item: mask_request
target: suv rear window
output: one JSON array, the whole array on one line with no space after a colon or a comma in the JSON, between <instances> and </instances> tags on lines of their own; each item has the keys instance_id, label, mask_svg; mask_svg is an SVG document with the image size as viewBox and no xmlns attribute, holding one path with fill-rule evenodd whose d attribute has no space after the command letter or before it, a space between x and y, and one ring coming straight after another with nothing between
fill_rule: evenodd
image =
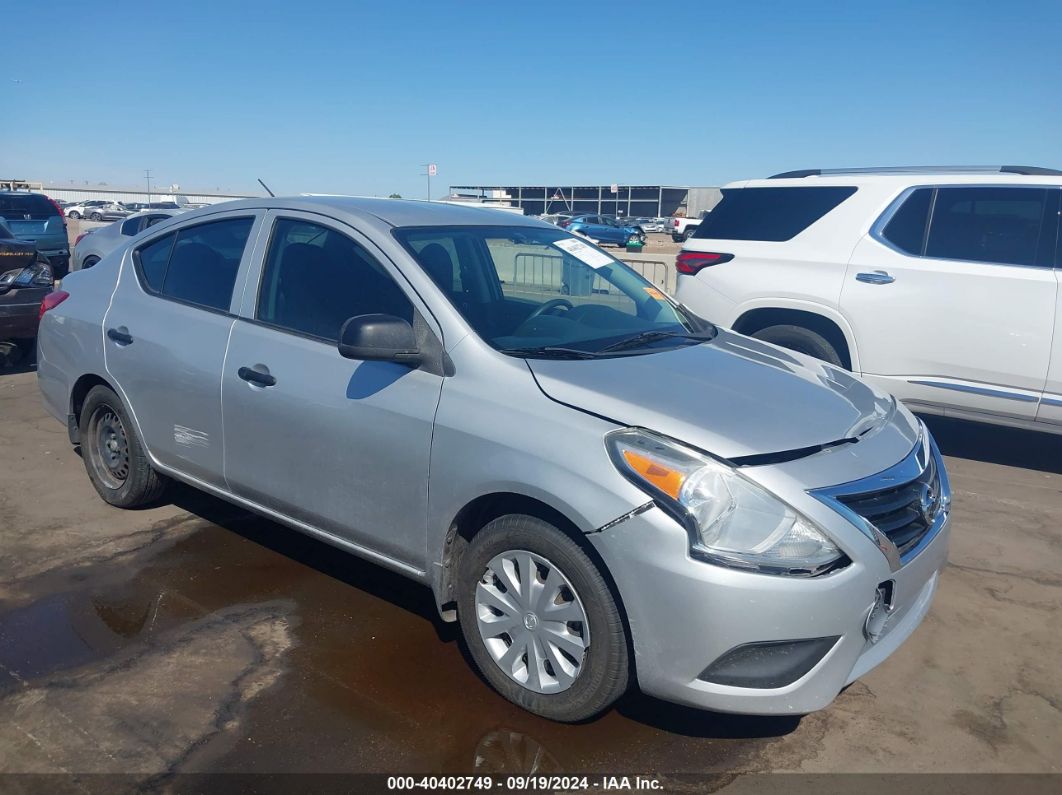
<instances>
[{"instance_id":1,"label":"suv rear window","mask_svg":"<svg viewBox=\"0 0 1062 795\"><path fill-rule=\"evenodd\" d=\"M45 195L31 193L23 194L0 194L0 217L10 220L41 220L60 215L59 211ZM26 219L27 214L30 218Z\"/></svg>"},{"instance_id":2,"label":"suv rear window","mask_svg":"<svg viewBox=\"0 0 1062 795\"><path fill-rule=\"evenodd\" d=\"M840 186L818 186L812 187L744 188L723 190L723 199L700 223L692 236L696 238L781 242L792 239L856 192L856 187Z\"/></svg>"}]
</instances>

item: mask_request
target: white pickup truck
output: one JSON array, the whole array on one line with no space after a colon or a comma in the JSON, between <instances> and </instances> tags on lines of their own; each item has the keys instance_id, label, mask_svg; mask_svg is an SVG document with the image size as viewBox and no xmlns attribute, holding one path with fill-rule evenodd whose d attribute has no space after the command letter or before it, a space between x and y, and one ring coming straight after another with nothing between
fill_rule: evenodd
<instances>
[{"instance_id":1,"label":"white pickup truck","mask_svg":"<svg viewBox=\"0 0 1062 795\"><path fill-rule=\"evenodd\" d=\"M675 217L671 219L670 228L670 233L674 242L683 242L691 236L701 222L702 218L700 217L689 218L685 217Z\"/></svg>"}]
</instances>

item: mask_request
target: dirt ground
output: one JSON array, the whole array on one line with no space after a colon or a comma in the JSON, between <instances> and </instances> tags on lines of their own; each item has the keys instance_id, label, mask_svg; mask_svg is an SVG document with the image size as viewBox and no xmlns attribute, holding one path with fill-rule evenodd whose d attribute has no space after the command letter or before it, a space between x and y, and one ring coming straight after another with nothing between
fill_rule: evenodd
<instances>
[{"instance_id":1,"label":"dirt ground","mask_svg":"<svg viewBox=\"0 0 1062 795\"><path fill-rule=\"evenodd\" d=\"M453 626L439 622L428 590L300 535L186 488L175 491L171 505L127 512L106 506L95 494L62 426L42 411L32 365L0 375L0 773L125 772L154 786L183 771L456 773L555 772L655 774L664 783L685 781L680 774L726 774L730 787L762 772L1060 772L1062 740L1062 638L1057 620L1062 601L1062 438L930 419L946 457L956 495L952 549L935 604L923 626L891 659L841 694L829 709L801 718L749 718L698 712L631 693L603 717L584 725L561 726L524 713L492 693L467 664ZM678 789L709 787L685 782Z\"/></svg>"}]
</instances>

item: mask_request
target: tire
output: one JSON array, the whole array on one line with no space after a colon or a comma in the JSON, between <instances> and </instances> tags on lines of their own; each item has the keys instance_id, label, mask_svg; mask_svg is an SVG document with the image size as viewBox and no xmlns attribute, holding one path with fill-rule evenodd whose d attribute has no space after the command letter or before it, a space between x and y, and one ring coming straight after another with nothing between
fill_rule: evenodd
<instances>
[{"instance_id":1,"label":"tire","mask_svg":"<svg viewBox=\"0 0 1062 795\"><path fill-rule=\"evenodd\" d=\"M164 492L168 481L153 469L139 440L121 400L109 387L98 385L90 390L85 399L79 421L82 457L90 480L103 500L112 505L123 508L134 508L157 502ZM108 441L114 444L113 448L106 447Z\"/></svg>"},{"instance_id":2,"label":"tire","mask_svg":"<svg viewBox=\"0 0 1062 795\"><path fill-rule=\"evenodd\" d=\"M481 675L505 698L533 713L560 722L582 721L601 713L626 692L631 678L627 637L620 611L602 574L578 544L553 525L528 515L507 515L491 521L472 540L460 561L458 575L458 615L466 645ZM510 555L522 563L517 572L535 567L539 583L547 572L545 601L528 612L515 587L502 592L517 609L507 613L485 606L493 603L489 591L497 593L500 580L489 567ZM514 645L523 648L529 635L535 635L535 648L547 658L538 674L540 687L535 688L526 653L511 660L509 669L528 677L526 685L504 670L495 655L503 657ZM494 621L511 614L517 623L511 625L516 634L490 638L491 646L481 633L481 625L490 633L490 622L481 622L481 613ZM541 638L575 638L577 647L589 642L578 658L558 651L571 645L542 644ZM538 618L548 604L565 610L567 623ZM554 661L559 661L567 669L561 672ZM572 616L583 616L586 621L575 621ZM529 581L519 576L519 585Z\"/></svg>"},{"instance_id":3,"label":"tire","mask_svg":"<svg viewBox=\"0 0 1062 795\"><path fill-rule=\"evenodd\" d=\"M830 363L840 367L844 367L842 360L834 346L824 337L816 332L801 326L791 325L776 325L764 328L751 334L754 338L796 351Z\"/></svg>"},{"instance_id":4,"label":"tire","mask_svg":"<svg viewBox=\"0 0 1062 795\"><path fill-rule=\"evenodd\" d=\"M92 267L99 262L100 257L89 256L91 257L86 257L81 266L82 270L88 269Z\"/></svg>"},{"instance_id":5,"label":"tire","mask_svg":"<svg viewBox=\"0 0 1062 795\"><path fill-rule=\"evenodd\" d=\"M682 242L686 241L690 239L696 231L697 227L688 227L684 232L682 236Z\"/></svg>"},{"instance_id":6,"label":"tire","mask_svg":"<svg viewBox=\"0 0 1062 795\"><path fill-rule=\"evenodd\" d=\"M73 211L69 213L68 217L73 219L78 220L82 217L80 213L76 211Z\"/></svg>"},{"instance_id":7,"label":"tire","mask_svg":"<svg viewBox=\"0 0 1062 795\"><path fill-rule=\"evenodd\" d=\"M101 221L103 217L101 213L97 212L93 212L89 217L90 220L95 221Z\"/></svg>"}]
</instances>

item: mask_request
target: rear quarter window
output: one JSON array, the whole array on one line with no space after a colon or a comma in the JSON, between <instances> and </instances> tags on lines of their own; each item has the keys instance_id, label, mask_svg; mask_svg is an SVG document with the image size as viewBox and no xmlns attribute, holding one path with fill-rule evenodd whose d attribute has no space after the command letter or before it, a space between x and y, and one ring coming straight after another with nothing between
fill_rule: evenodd
<instances>
[{"instance_id":1,"label":"rear quarter window","mask_svg":"<svg viewBox=\"0 0 1062 795\"><path fill-rule=\"evenodd\" d=\"M847 186L810 186L812 187L744 188L723 190L723 199L697 226L692 237L704 239L750 240L776 242L790 240L816 222L856 192L856 188Z\"/></svg>"}]
</instances>

